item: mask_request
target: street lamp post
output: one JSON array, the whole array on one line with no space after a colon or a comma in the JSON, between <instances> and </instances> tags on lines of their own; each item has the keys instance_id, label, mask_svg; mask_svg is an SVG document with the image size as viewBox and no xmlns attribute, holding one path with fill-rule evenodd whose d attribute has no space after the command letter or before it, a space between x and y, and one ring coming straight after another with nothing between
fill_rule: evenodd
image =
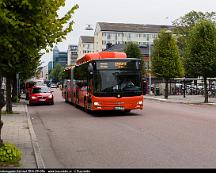
<instances>
[{"instance_id":1,"label":"street lamp post","mask_svg":"<svg viewBox=\"0 0 216 173\"><path fill-rule=\"evenodd\" d=\"M20 78L19 80L20 76L19 73L20 75L19 71L16 75L16 81L17 89L16 87L17 92L16 90L17 93L16 98L16 102L18 102L20 93Z\"/></svg>"},{"instance_id":2,"label":"street lamp post","mask_svg":"<svg viewBox=\"0 0 216 173\"><path fill-rule=\"evenodd\" d=\"M150 40L148 43L149 50L148 54L149 52L149 94L152 95L151 84L152 86L151 72L151 49Z\"/></svg>"}]
</instances>

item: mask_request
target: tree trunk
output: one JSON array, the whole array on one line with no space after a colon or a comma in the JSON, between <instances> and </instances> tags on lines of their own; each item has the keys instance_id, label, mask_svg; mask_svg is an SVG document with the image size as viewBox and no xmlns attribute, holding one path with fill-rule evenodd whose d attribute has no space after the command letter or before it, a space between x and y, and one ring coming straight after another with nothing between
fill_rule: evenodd
<instances>
[{"instance_id":1,"label":"tree trunk","mask_svg":"<svg viewBox=\"0 0 216 173\"><path fill-rule=\"evenodd\" d=\"M12 113L12 105L11 90L11 80L8 76L6 79L6 112L8 113Z\"/></svg>"},{"instance_id":2,"label":"tree trunk","mask_svg":"<svg viewBox=\"0 0 216 173\"><path fill-rule=\"evenodd\" d=\"M204 103L208 103L208 90L207 83L207 79L208 78L204 77L204 94L205 98Z\"/></svg>"},{"instance_id":3,"label":"tree trunk","mask_svg":"<svg viewBox=\"0 0 216 173\"><path fill-rule=\"evenodd\" d=\"M15 75L13 76L12 87L12 102L17 102L17 95L18 97L17 88L17 80Z\"/></svg>"},{"instance_id":4,"label":"tree trunk","mask_svg":"<svg viewBox=\"0 0 216 173\"><path fill-rule=\"evenodd\" d=\"M3 141L1 136L1 132L3 125L3 121L1 119L1 115L2 109L5 105L4 94L2 91L2 77L0 73L0 148L3 144Z\"/></svg>"},{"instance_id":5,"label":"tree trunk","mask_svg":"<svg viewBox=\"0 0 216 173\"><path fill-rule=\"evenodd\" d=\"M168 81L169 83L168 79L165 79L165 93L164 98L167 99L168 99Z\"/></svg>"}]
</instances>

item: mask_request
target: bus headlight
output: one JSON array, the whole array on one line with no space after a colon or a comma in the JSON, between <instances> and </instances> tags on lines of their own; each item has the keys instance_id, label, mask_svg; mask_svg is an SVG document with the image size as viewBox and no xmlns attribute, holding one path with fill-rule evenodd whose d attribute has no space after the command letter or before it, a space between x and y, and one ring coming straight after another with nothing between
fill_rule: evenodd
<instances>
[{"instance_id":1,"label":"bus headlight","mask_svg":"<svg viewBox=\"0 0 216 173\"><path fill-rule=\"evenodd\" d=\"M93 106L100 106L100 104L101 103L97 102L92 103L95 105Z\"/></svg>"},{"instance_id":2,"label":"bus headlight","mask_svg":"<svg viewBox=\"0 0 216 173\"><path fill-rule=\"evenodd\" d=\"M143 101L140 101L136 103L139 105L143 105Z\"/></svg>"},{"instance_id":3,"label":"bus headlight","mask_svg":"<svg viewBox=\"0 0 216 173\"><path fill-rule=\"evenodd\" d=\"M37 99L37 97L33 96L32 95L31 99Z\"/></svg>"}]
</instances>

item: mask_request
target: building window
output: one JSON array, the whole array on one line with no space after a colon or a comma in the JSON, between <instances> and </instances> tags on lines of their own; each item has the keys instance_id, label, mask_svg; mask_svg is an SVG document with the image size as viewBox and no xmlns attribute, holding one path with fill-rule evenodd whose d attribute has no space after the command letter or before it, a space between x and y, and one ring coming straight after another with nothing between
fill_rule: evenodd
<instances>
[{"instance_id":1,"label":"building window","mask_svg":"<svg viewBox=\"0 0 216 173\"><path fill-rule=\"evenodd\" d=\"M118 37L122 37L122 33L118 33Z\"/></svg>"},{"instance_id":2,"label":"building window","mask_svg":"<svg viewBox=\"0 0 216 173\"><path fill-rule=\"evenodd\" d=\"M147 34L147 41L149 41L150 36L151 35Z\"/></svg>"},{"instance_id":3,"label":"building window","mask_svg":"<svg viewBox=\"0 0 216 173\"><path fill-rule=\"evenodd\" d=\"M107 39L111 39L111 34L109 32L107 35Z\"/></svg>"},{"instance_id":4,"label":"building window","mask_svg":"<svg viewBox=\"0 0 216 173\"><path fill-rule=\"evenodd\" d=\"M128 33L128 38L131 39L131 33Z\"/></svg>"},{"instance_id":5,"label":"building window","mask_svg":"<svg viewBox=\"0 0 216 173\"><path fill-rule=\"evenodd\" d=\"M157 34L152 34L152 38L157 38Z\"/></svg>"}]
</instances>

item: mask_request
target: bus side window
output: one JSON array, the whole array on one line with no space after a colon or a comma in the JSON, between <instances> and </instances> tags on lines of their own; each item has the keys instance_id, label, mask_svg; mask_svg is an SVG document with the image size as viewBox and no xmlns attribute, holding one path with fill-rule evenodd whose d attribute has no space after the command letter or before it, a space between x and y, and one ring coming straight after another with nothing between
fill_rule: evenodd
<instances>
[{"instance_id":1,"label":"bus side window","mask_svg":"<svg viewBox=\"0 0 216 173\"><path fill-rule=\"evenodd\" d=\"M90 92L92 91L93 87L93 82L91 78L88 82L88 86L87 91Z\"/></svg>"}]
</instances>

